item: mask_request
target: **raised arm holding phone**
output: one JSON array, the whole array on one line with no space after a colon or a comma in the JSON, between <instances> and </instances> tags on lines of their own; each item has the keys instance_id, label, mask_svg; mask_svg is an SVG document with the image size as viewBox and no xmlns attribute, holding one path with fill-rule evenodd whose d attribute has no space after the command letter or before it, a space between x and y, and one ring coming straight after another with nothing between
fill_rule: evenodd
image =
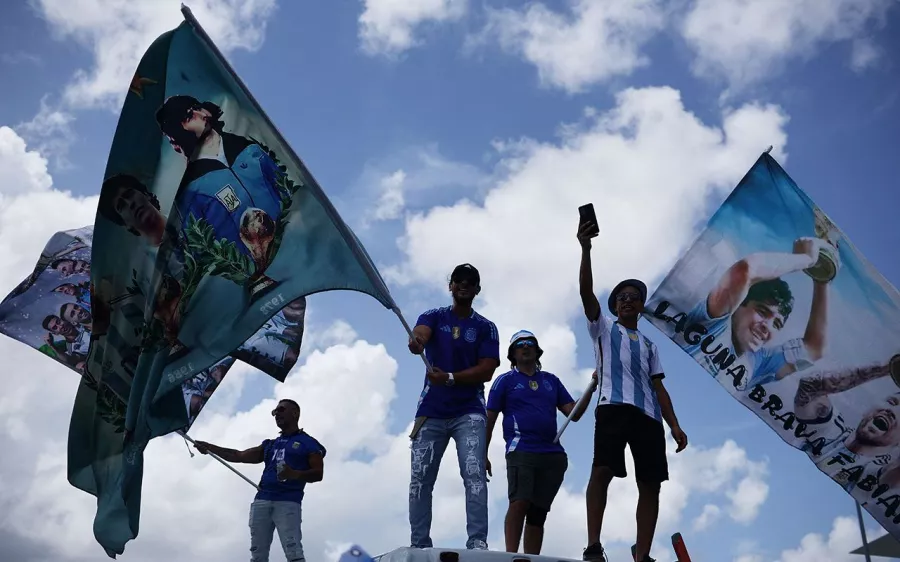
<instances>
[{"instance_id":1,"label":"raised arm holding phone","mask_svg":"<svg viewBox=\"0 0 900 562\"><path fill-rule=\"evenodd\" d=\"M600 234L592 204L579 207L580 222L577 237L582 249L579 281L580 293L596 356L599 394L595 417L594 455L591 474L586 494L588 545L583 554L584 561L605 561L605 555L600 538L609 485L614 477L623 478L627 475L624 452L627 444L633 454L639 494L637 509L637 531L635 557L636 562L654 562L649 554L658 517L660 484L669 478L663 420L669 425L680 452L687 446L687 437L679 425L668 393L663 384L664 375L656 345L636 327L647 296L647 289L644 283L636 279L628 279L621 282L611 291L608 302L609 311L618 318L612 322L602 314L600 303L593 291L591 256L591 239Z\"/></svg>"}]
</instances>

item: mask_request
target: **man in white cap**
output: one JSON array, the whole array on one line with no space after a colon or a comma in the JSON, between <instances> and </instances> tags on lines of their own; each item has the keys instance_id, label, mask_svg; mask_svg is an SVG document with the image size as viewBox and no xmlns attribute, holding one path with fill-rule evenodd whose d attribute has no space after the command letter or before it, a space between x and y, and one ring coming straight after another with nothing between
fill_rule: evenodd
<instances>
[{"instance_id":1,"label":"man in white cap","mask_svg":"<svg viewBox=\"0 0 900 562\"><path fill-rule=\"evenodd\" d=\"M529 554L540 554L545 520L567 470L567 456L561 444L553 442L557 432L557 410L567 416L575 409L576 403L559 379L553 374L542 370L540 359L543 353L534 334L523 329L512 336L507 355L513 369L495 379L489 394L487 404L487 440L489 444L499 413L503 412L503 432L506 453L509 505L505 521L506 552L518 552L524 524L524 553ZM581 406L573 413L572 421L578 421L586 409L587 401L583 401ZM490 461L486 460L486 467L490 475Z\"/></svg>"},{"instance_id":2,"label":"man in white cap","mask_svg":"<svg viewBox=\"0 0 900 562\"><path fill-rule=\"evenodd\" d=\"M584 561L602 561L606 559L600 536L609 485L614 477L623 478L627 475L624 455L626 444L630 448L634 461L639 496L636 513L637 533L634 557L635 562L654 562L649 553L657 523L661 483L669 479L663 419L669 425L679 453L687 446L687 437L678 422L668 393L663 384L664 375L655 344L637 329L647 295L645 283L635 279L626 279L615 286L609 295L608 308L617 318L614 322L602 315L600 303L593 291L591 260L591 239L598 233L596 224L588 223L579 227L577 236L582 249L579 282L581 298L596 356L600 391L595 415L596 419L592 469L586 494L588 545L583 554Z\"/></svg>"}]
</instances>

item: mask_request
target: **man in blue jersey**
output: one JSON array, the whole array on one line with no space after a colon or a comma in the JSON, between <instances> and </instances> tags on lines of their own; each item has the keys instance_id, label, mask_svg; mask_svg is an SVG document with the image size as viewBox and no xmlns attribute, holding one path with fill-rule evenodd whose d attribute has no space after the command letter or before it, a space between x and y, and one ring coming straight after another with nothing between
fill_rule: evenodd
<instances>
[{"instance_id":1,"label":"man in blue jersey","mask_svg":"<svg viewBox=\"0 0 900 562\"><path fill-rule=\"evenodd\" d=\"M503 412L503 437L506 444L506 455L509 505L505 521L506 552L517 552L524 529L524 554L540 554L544 531L544 523L553 501L563 481L568 464L566 454L561 444L554 442L557 431L557 410L568 416L576 408L576 403L559 379L554 374L543 371L540 359L543 353L534 334L523 329L512 336L507 355L513 369L494 380L487 402L487 440L488 446L499 414ZM572 416L572 421L579 421L588 405L586 399ZM486 470L491 474L490 460Z\"/></svg>"},{"instance_id":2,"label":"man in blue jersey","mask_svg":"<svg viewBox=\"0 0 900 562\"><path fill-rule=\"evenodd\" d=\"M588 545L583 554L583 561L605 561L605 553L600 541L602 521L606 505L608 488L614 477L623 478L627 475L624 452L627 444L632 451L639 494L636 517L637 529L635 560L639 562L653 562L649 555L658 517L660 484L668 478L665 436L662 419L669 425L680 452L687 446L687 437L679 425L668 393L663 384L664 375L656 346L636 327L647 296L646 286L640 281L633 279L622 281L611 291L608 302L609 311L618 317L613 323L603 315L593 288L590 251L592 238L598 235L597 225L590 223L579 226L578 239L582 249L579 283L581 297L595 351L600 392L595 413L596 421L592 469L586 494Z\"/></svg>"},{"instance_id":3,"label":"man in blue jersey","mask_svg":"<svg viewBox=\"0 0 900 562\"><path fill-rule=\"evenodd\" d=\"M276 529L288 562L306 562L301 542L301 506L306 482L320 482L323 478L325 449L319 442L299 428L300 407L294 400L282 399L272 413L281 432L278 438L264 440L260 445L241 451L223 448L206 442L196 441L195 446L201 454L214 453L228 462L257 464L266 463L259 485L259 490L250 508L251 562L268 562L271 543Z\"/></svg>"},{"instance_id":4,"label":"man in blue jersey","mask_svg":"<svg viewBox=\"0 0 900 562\"><path fill-rule=\"evenodd\" d=\"M432 493L441 460L451 438L456 442L459 466L465 489L468 540L466 548L487 550L488 514L485 464L487 440L484 383L489 382L499 364L499 343L496 325L473 310L472 301L480 291L480 274L470 263L455 267L450 278L449 288L454 305L430 310L420 315L409 342L409 350L415 354L424 353L433 369L427 375L419 402L411 438L411 474L409 498L412 548L431 548Z\"/></svg>"}]
</instances>

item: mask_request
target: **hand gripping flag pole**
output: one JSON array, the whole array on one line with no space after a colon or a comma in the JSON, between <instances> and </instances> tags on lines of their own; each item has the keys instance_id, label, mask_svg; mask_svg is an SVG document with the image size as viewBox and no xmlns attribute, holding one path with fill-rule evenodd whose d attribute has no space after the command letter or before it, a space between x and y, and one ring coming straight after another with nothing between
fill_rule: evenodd
<instances>
[{"instance_id":1,"label":"hand gripping flag pole","mask_svg":"<svg viewBox=\"0 0 900 562\"><path fill-rule=\"evenodd\" d=\"M572 410L569 414L559 430L553 441L554 444L559 442L562 434L572 419L574 414L581 408L584 401L590 400L594 389L597 384L597 380L592 375L590 382Z\"/></svg>"},{"instance_id":2,"label":"hand gripping flag pole","mask_svg":"<svg viewBox=\"0 0 900 562\"><path fill-rule=\"evenodd\" d=\"M213 458L240 477L252 486L258 491L259 489L257 485L242 473L233 467L227 462L217 455L211 452L207 453ZM184 439L192 444L196 445L196 442L184 432L179 430L177 433Z\"/></svg>"}]
</instances>

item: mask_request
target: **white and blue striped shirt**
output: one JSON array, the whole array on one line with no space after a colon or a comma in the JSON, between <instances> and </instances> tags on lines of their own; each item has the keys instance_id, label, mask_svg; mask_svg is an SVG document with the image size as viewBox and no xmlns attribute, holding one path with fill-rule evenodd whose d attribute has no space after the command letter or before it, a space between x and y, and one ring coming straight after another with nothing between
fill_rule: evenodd
<instances>
[{"instance_id":1,"label":"white and blue striped shirt","mask_svg":"<svg viewBox=\"0 0 900 562\"><path fill-rule=\"evenodd\" d=\"M656 345L638 330L632 330L608 319L601 312L596 322L588 322L588 330L593 340L599 383L598 406L613 404L628 404L636 406L653 419L662 422L661 410L652 382L652 378L663 378L663 373Z\"/></svg>"}]
</instances>

